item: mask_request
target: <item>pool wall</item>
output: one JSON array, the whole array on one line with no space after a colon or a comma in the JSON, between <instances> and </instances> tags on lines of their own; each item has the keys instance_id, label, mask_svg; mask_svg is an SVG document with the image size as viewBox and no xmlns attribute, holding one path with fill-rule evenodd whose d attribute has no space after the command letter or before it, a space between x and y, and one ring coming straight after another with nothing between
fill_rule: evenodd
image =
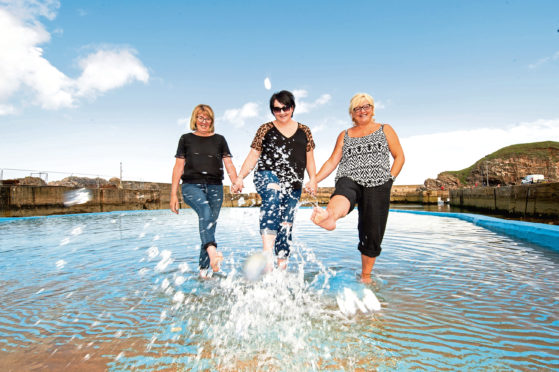
<instances>
[{"instance_id":1,"label":"pool wall","mask_svg":"<svg viewBox=\"0 0 559 372\"><path fill-rule=\"evenodd\" d=\"M435 212L408 210L391 209L392 212L431 215L442 217L450 217L464 220L485 228L489 230L505 234L521 240L526 241L550 248L559 252L559 226L555 225L550 225L539 223L535 223L520 221L508 220L475 214L465 213L439 212Z\"/></svg>"}]
</instances>

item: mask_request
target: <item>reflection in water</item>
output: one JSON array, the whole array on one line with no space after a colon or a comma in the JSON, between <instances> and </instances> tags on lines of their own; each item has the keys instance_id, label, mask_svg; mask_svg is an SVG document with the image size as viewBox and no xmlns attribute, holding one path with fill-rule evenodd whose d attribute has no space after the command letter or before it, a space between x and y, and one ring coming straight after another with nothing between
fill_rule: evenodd
<instances>
[{"instance_id":1,"label":"reflection in water","mask_svg":"<svg viewBox=\"0 0 559 372\"><path fill-rule=\"evenodd\" d=\"M341 220L335 232L324 232L308 221L311 209L300 209L294 231L295 245L287 273L275 271L260 278L258 261L252 261L260 249L257 208L224 208L218 224L217 238L224 255L223 272L206 281L197 277L198 238L197 217L186 209L178 217L167 211L127 212L19 220L0 224L0 363L4 369L95 370L286 370L463 369L559 369L559 321L556 309L559 303L559 253L512 239L456 219L391 212L381 256L376 262L374 283L366 288L357 281L361 261L357 249L356 212ZM247 264L252 262L254 277L247 278ZM376 294L379 310L367 291Z\"/></svg>"}]
</instances>

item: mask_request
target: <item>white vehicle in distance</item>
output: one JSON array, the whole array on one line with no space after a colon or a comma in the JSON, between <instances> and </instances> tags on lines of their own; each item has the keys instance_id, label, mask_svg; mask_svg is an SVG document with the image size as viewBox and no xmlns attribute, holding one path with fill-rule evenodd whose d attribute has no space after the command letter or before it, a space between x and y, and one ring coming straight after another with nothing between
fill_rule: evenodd
<instances>
[{"instance_id":1,"label":"white vehicle in distance","mask_svg":"<svg viewBox=\"0 0 559 372\"><path fill-rule=\"evenodd\" d=\"M522 184L528 184L539 183L544 181L544 175L538 174L531 174L533 175L528 175L524 178L521 181Z\"/></svg>"}]
</instances>

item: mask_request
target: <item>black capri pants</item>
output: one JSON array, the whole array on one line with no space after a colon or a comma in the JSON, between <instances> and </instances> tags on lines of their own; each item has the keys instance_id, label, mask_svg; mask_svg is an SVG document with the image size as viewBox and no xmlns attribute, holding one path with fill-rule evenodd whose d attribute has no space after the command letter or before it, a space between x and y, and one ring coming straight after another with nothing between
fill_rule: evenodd
<instances>
[{"instance_id":1,"label":"black capri pants","mask_svg":"<svg viewBox=\"0 0 559 372\"><path fill-rule=\"evenodd\" d=\"M347 177L342 177L336 183L334 192L331 196L338 195L346 197L350 203L349 214L357 203L358 207L358 223L359 241L358 250L364 255L370 257L376 257L380 255L381 251L381 246L386 226L389 211L391 187L393 183L392 178L382 185L371 187L361 186L351 179Z\"/></svg>"}]
</instances>

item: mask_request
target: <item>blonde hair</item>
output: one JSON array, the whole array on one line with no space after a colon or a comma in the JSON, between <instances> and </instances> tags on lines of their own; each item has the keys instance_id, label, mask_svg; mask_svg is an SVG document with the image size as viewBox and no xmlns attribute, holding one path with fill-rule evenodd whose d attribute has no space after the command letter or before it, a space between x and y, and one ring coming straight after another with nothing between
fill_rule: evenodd
<instances>
[{"instance_id":1,"label":"blonde hair","mask_svg":"<svg viewBox=\"0 0 559 372\"><path fill-rule=\"evenodd\" d=\"M349 113L353 121L353 110L354 108L359 106L360 105L365 101L372 106L373 112L374 114L374 101L372 97L369 94L365 93L357 93L350 99Z\"/></svg>"},{"instance_id":2,"label":"blonde hair","mask_svg":"<svg viewBox=\"0 0 559 372\"><path fill-rule=\"evenodd\" d=\"M197 130L197 116L201 113L203 113L210 117L211 120L210 131L213 132L215 131L214 124L214 113L212 109L209 105L202 104L198 104L194 109L191 116L190 123L190 129L194 131Z\"/></svg>"}]
</instances>

